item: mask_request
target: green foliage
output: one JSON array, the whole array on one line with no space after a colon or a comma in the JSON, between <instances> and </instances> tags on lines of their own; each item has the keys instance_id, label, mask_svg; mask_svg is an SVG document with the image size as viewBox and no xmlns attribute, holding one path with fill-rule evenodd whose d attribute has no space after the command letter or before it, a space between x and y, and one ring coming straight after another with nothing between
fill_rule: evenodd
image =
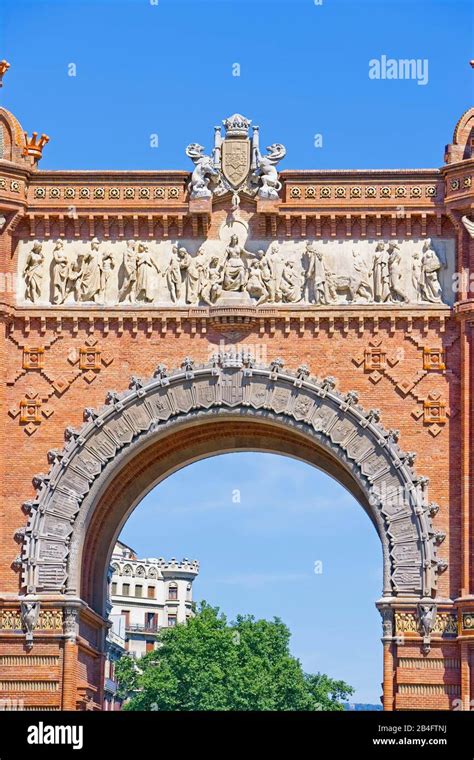
<instances>
[{"instance_id":1,"label":"green foliage","mask_svg":"<svg viewBox=\"0 0 474 760\"><path fill-rule=\"evenodd\" d=\"M337 710L343 709L339 701L351 694L353 689L342 681L334 681L324 675L305 675L300 662L289 653L290 630L276 617L273 621L255 620L253 616L238 616L235 622L228 624L226 617L219 610L202 602L195 615L184 624L160 631L158 636L159 648L136 661L126 656L117 664L116 671L122 693L134 694L123 709L134 710L184 711L234 711Z\"/></svg>"},{"instance_id":2,"label":"green foliage","mask_svg":"<svg viewBox=\"0 0 474 760\"><path fill-rule=\"evenodd\" d=\"M134 660L130 655L124 655L116 662L115 669L115 676L119 684L118 694L121 698L125 698L138 689L138 677L139 673Z\"/></svg>"}]
</instances>

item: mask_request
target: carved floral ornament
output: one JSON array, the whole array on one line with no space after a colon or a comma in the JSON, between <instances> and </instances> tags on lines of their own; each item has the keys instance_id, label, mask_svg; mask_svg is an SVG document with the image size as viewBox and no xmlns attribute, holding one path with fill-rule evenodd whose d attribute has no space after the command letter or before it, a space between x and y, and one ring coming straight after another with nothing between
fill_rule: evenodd
<instances>
[{"instance_id":1,"label":"carved floral ornament","mask_svg":"<svg viewBox=\"0 0 474 760\"><path fill-rule=\"evenodd\" d=\"M413 186L399 185L390 186L384 185L368 185L364 186L360 185L313 185L299 184L297 185L290 185L287 192L290 200L311 199L343 199L347 198L356 199L364 197L369 198L406 198L417 199L424 196L430 198L436 197L437 193L437 189L436 185L411 185Z\"/></svg>"},{"instance_id":2,"label":"carved floral ornament","mask_svg":"<svg viewBox=\"0 0 474 760\"><path fill-rule=\"evenodd\" d=\"M97 200L103 200L107 198L110 200L131 199L139 199L148 200L152 198L159 200L163 200L167 198L171 200L178 200L184 193L184 188L177 186L127 186L123 187L113 186L109 187L97 186L68 186L64 187L54 186L46 187L41 185L34 187L33 193L35 200L42 200L48 197L52 199L58 199L63 198L68 200L76 198L83 199L93 198Z\"/></svg>"},{"instance_id":3,"label":"carved floral ornament","mask_svg":"<svg viewBox=\"0 0 474 760\"><path fill-rule=\"evenodd\" d=\"M85 409L85 422L80 429L66 428L64 449L49 451L50 471L33 477L37 497L23 506L30 518L24 532L21 558L22 584L27 593L60 592L77 593L80 574L79 557L87 514L97 506L89 495L93 485L99 487L108 465L123 453L128 456L161 432L172 432L173 426L184 419L215 418L216 411L228 417L233 414L285 424L309 437L349 471L366 496L368 507L382 541L384 556L384 595L421 598L435 594L438 574L448 566L436 557L439 537L432 528L431 518L439 508L427 500L427 479L416 475L413 468L415 453L404 453L397 444L398 431L387 430L380 424L378 410L363 411L355 391L344 395L336 390L334 378L317 379L310 376L308 368L302 364L295 373L286 371L281 360L274 360L269 367L255 366L251 358L236 354L217 355L209 364L197 366L187 357L180 368L168 374L160 364L150 380L132 377L128 390L120 393L111 390L102 409Z\"/></svg>"}]
</instances>

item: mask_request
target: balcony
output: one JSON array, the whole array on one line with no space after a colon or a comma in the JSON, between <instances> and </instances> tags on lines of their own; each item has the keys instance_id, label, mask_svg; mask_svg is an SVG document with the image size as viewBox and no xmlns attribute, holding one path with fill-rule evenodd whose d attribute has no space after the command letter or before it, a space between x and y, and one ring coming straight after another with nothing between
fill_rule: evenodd
<instances>
[{"instance_id":1,"label":"balcony","mask_svg":"<svg viewBox=\"0 0 474 760\"><path fill-rule=\"evenodd\" d=\"M138 624L134 623L126 624L126 631L132 633L146 633L155 634L159 632L160 626L156 623Z\"/></svg>"},{"instance_id":2,"label":"balcony","mask_svg":"<svg viewBox=\"0 0 474 760\"><path fill-rule=\"evenodd\" d=\"M115 695L117 691L117 683L113 680L109 678L105 678L105 685L104 687L106 692L110 694Z\"/></svg>"},{"instance_id":3,"label":"balcony","mask_svg":"<svg viewBox=\"0 0 474 760\"><path fill-rule=\"evenodd\" d=\"M110 629L107 634L107 639L110 644L114 644L118 647L122 648L123 650L125 647L125 640L119 635L111 629Z\"/></svg>"}]
</instances>

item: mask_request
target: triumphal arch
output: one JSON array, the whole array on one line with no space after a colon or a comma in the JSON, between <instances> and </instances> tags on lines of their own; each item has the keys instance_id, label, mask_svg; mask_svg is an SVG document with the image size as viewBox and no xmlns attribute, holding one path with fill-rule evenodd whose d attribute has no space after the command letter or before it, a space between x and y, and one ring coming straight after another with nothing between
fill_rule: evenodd
<instances>
[{"instance_id":1,"label":"triumphal arch","mask_svg":"<svg viewBox=\"0 0 474 760\"><path fill-rule=\"evenodd\" d=\"M101 709L102 702L108 567L112 548L125 520L147 491L172 472L197 459L235 450L262 450L295 456L331 474L354 495L376 528L382 545L383 585L377 604L382 617L383 675L382 696L384 709L469 709L473 688L474 603L473 568L472 342L474 267L474 108L460 116L440 169L331 171L278 170L287 150L279 142L261 148L259 127L237 113L215 128L206 148L192 142L186 149L192 171L42 171L37 166L49 138L25 133L14 115L0 108L1 344L2 399L1 414L0 698L23 700L26 709ZM275 125L261 126L265 141L279 139ZM355 567L346 590L365 582Z\"/></svg>"}]
</instances>

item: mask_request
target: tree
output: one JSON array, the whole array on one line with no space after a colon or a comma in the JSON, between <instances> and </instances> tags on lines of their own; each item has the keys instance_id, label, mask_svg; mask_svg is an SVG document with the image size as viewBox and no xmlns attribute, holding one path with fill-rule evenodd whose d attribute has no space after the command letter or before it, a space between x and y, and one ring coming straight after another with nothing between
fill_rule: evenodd
<instances>
[{"instance_id":1,"label":"tree","mask_svg":"<svg viewBox=\"0 0 474 760\"><path fill-rule=\"evenodd\" d=\"M159 648L136 661L124 656L117 664L116 673L122 694L134 694L123 709L132 710L188 711L206 711L233 710L237 711L336 710L343 709L340 701L353 692L352 688L342 681L334 681L324 674L310 675L303 672L300 661L291 655L289 648L290 631L278 617L271 621L257 620L252 616L238 616L235 622L228 624L226 617L219 610L202 602L195 616L190 618L187 623L163 630L158 634Z\"/></svg>"}]
</instances>

